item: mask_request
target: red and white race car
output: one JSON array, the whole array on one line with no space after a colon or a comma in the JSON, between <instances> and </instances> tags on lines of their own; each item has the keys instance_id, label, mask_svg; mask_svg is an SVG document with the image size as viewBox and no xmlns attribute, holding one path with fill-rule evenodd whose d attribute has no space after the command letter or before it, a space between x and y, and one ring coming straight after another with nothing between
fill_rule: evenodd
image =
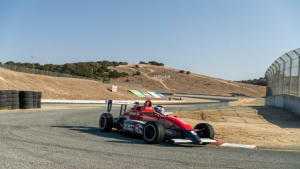
<instances>
[{"instance_id":1,"label":"red and white race car","mask_svg":"<svg viewBox=\"0 0 300 169\"><path fill-rule=\"evenodd\" d=\"M152 102L149 100L145 101L143 106L138 105L138 103L131 103L135 106L128 111L126 111L127 105L131 104L127 102L114 102L111 100L108 101L107 113L101 114L99 121L99 125L100 131L105 132L110 132L114 128L121 132L137 134L142 136L146 143L153 144L157 144L163 141L167 140L172 143L179 144L184 144L188 143L195 144L205 144L213 142L217 142L214 139L214 129L210 124L204 123L197 124L194 128L185 122L176 117L169 116L164 114L164 109L162 106L158 106L152 107ZM112 104L121 104L120 115L118 118L113 118L112 114L110 113L112 108Z\"/></svg>"}]
</instances>

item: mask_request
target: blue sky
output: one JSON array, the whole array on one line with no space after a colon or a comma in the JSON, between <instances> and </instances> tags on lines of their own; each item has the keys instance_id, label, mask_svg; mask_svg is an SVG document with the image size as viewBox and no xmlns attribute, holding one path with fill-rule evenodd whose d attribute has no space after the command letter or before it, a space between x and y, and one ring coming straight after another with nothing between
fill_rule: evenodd
<instances>
[{"instance_id":1,"label":"blue sky","mask_svg":"<svg viewBox=\"0 0 300 169\"><path fill-rule=\"evenodd\" d=\"M270 64L277 58L286 52L300 47L300 1L296 0L217 0L101 0L0 0L0 62L12 61L21 62L38 62L43 64L52 63L60 64L83 61L112 60L134 63L153 60L163 62L167 66L215 77L231 80L238 80L262 77ZM34 60L29 56L35 56Z\"/></svg>"}]
</instances>

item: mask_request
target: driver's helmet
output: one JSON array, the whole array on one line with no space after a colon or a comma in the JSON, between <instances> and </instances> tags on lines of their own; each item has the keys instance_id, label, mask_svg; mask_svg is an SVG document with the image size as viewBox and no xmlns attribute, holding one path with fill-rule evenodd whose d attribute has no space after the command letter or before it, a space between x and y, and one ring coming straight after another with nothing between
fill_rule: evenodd
<instances>
[{"instance_id":1,"label":"driver's helmet","mask_svg":"<svg viewBox=\"0 0 300 169\"><path fill-rule=\"evenodd\" d=\"M164 115L164 110L163 106L159 105L154 107L154 112L156 113L160 113L158 114Z\"/></svg>"}]
</instances>

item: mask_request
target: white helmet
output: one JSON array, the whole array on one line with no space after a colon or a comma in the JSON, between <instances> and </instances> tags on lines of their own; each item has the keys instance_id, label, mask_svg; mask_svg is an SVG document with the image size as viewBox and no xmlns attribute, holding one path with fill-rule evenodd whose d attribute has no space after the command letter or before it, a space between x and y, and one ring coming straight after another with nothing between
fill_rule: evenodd
<instances>
[{"instance_id":1,"label":"white helmet","mask_svg":"<svg viewBox=\"0 0 300 169\"><path fill-rule=\"evenodd\" d=\"M154 112L164 115L164 110L163 106L159 105L154 107Z\"/></svg>"}]
</instances>

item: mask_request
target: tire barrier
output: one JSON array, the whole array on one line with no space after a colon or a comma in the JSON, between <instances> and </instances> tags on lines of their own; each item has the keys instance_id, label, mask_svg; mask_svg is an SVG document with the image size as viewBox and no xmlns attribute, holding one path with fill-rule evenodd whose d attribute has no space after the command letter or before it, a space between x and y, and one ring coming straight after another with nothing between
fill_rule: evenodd
<instances>
[{"instance_id":1,"label":"tire barrier","mask_svg":"<svg viewBox=\"0 0 300 169\"><path fill-rule=\"evenodd\" d=\"M6 96L7 98L6 103L7 109L18 109L19 107L19 92L15 90L7 90L6 92Z\"/></svg>"},{"instance_id":2,"label":"tire barrier","mask_svg":"<svg viewBox=\"0 0 300 169\"><path fill-rule=\"evenodd\" d=\"M19 105L19 91L13 90L11 92L10 90L11 98L12 98L11 101L11 109L19 109L20 108Z\"/></svg>"},{"instance_id":3,"label":"tire barrier","mask_svg":"<svg viewBox=\"0 0 300 169\"><path fill-rule=\"evenodd\" d=\"M41 94L43 93L39 92L33 92L33 108L41 108Z\"/></svg>"},{"instance_id":4,"label":"tire barrier","mask_svg":"<svg viewBox=\"0 0 300 169\"><path fill-rule=\"evenodd\" d=\"M41 104L42 92L37 92L37 108L41 108Z\"/></svg>"},{"instance_id":5,"label":"tire barrier","mask_svg":"<svg viewBox=\"0 0 300 169\"><path fill-rule=\"evenodd\" d=\"M33 99L34 101L33 93L35 92L31 91L20 91L19 94L20 104L20 108L23 109L32 109L34 107L33 104Z\"/></svg>"},{"instance_id":6,"label":"tire barrier","mask_svg":"<svg viewBox=\"0 0 300 169\"><path fill-rule=\"evenodd\" d=\"M41 108L41 100L42 94L41 92L27 91L6 90L5 90L0 91L0 109L24 109Z\"/></svg>"},{"instance_id":7,"label":"tire barrier","mask_svg":"<svg viewBox=\"0 0 300 169\"><path fill-rule=\"evenodd\" d=\"M0 91L0 109L7 109L7 91Z\"/></svg>"}]
</instances>

